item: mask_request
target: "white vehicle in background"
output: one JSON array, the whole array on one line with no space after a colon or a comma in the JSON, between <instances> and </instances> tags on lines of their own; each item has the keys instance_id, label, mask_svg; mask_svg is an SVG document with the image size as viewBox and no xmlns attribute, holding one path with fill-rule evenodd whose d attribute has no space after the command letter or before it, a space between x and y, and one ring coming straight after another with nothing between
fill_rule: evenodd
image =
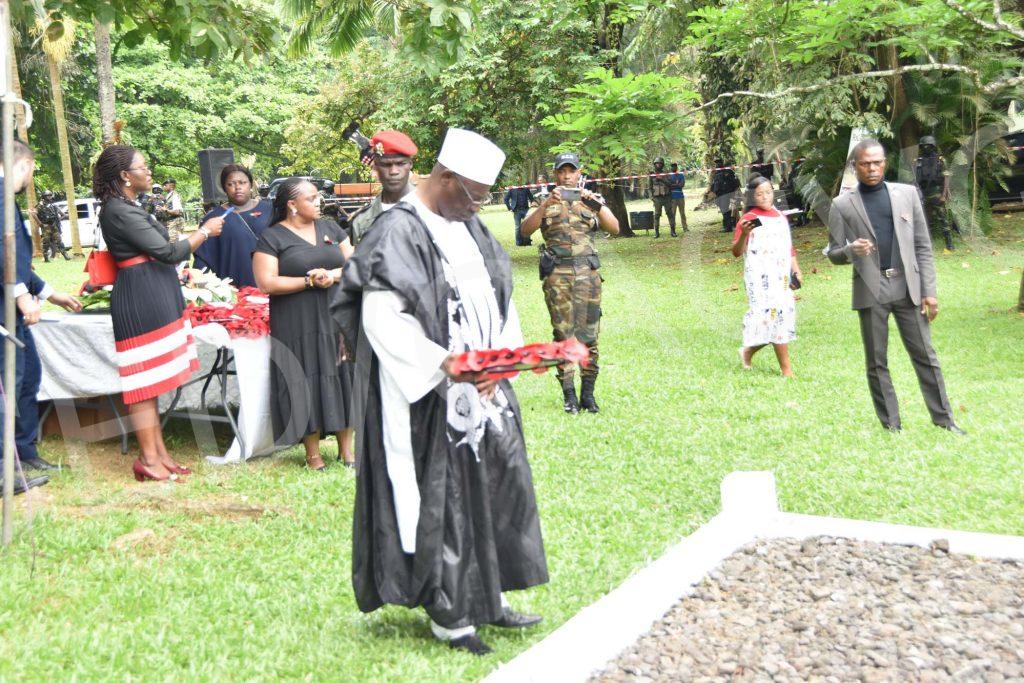
<instances>
[{"instance_id":1,"label":"white vehicle in background","mask_svg":"<svg viewBox=\"0 0 1024 683\"><path fill-rule=\"evenodd\" d=\"M76 198L75 203L77 211L80 242L83 247L99 248L103 246L102 234L99 227L98 216L100 204L96 199L88 197L86 198ZM61 222L61 235L64 246L70 248L72 244L71 233L71 224L69 218L64 217ZM54 204L63 216L67 213L67 201L59 201Z\"/></svg>"}]
</instances>

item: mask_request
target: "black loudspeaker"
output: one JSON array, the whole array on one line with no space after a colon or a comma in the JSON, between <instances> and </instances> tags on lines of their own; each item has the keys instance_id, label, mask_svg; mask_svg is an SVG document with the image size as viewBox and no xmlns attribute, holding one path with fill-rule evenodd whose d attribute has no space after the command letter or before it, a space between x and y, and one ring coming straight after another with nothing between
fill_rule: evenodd
<instances>
[{"instance_id":1,"label":"black loudspeaker","mask_svg":"<svg viewBox=\"0 0 1024 683\"><path fill-rule=\"evenodd\" d=\"M220 185L220 173L225 166L234 163L233 149L203 149L198 152L198 159L201 177L203 204L226 202L227 198Z\"/></svg>"},{"instance_id":2,"label":"black loudspeaker","mask_svg":"<svg viewBox=\"0 0 1024 683\"><path fill-rule=\"evenodd\" d=\"M635 231L640 230L650 231L654 226L654 211L629 212L629 220L631 229Z\"/></svg>"}]
</instances>

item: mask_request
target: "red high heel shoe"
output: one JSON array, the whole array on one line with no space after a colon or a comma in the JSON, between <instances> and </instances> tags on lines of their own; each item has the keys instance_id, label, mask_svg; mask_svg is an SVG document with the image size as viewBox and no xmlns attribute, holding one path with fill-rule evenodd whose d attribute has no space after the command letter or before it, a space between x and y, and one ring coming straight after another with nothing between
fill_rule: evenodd
<instances>
[{"instance_id":1,"label":"red high heel shoe","mask_svg":"<svg viewBox=\"0 0 1024 683\"><path fill-rule=\"evenodd\" d=\"M133 471L136 481L141 482L149 480L154 481L178 481L178 477L175 473L165 476L160 476L156 474L142 463L138 458L133 464Z\"/></svg>"}]
</instances>

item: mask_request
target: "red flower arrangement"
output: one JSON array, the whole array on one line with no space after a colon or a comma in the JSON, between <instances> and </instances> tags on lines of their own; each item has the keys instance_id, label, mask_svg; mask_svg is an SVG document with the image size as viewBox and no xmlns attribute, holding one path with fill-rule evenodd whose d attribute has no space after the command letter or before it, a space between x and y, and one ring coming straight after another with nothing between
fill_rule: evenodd
<instances>
[{"instance_id":1,"label":"red flower arrangement","mask_svg":"<svg viewBox=\"0 0 1024 683\"><path fill-rule=\"evenodd\" d=\"M231 338L258 338L268 335L270 330L269 319L269 300L258 288L246 287L238 290L237 301L233 306L206 304L197 306L190 303L186 308L191 324L195 327L211 323L218 323L225 327Z\"/></svg>"},{"instance_id":2,"label":"red flower arrangement","mask_svg":"<svg viewBox=\"0 0 1024 683\"><path fill-rule=\"evenodd\" d=\"M503 349L470 351L456 356L451 367L452 372L459 374L484 372L496 379L511 378L526 370L539 374L546 372L550 367L566 363L578 363L585 367L589 361L589 349L583 344L574 338L559 342L530 344L516 349Z\"/></svg>"}]
</instances>

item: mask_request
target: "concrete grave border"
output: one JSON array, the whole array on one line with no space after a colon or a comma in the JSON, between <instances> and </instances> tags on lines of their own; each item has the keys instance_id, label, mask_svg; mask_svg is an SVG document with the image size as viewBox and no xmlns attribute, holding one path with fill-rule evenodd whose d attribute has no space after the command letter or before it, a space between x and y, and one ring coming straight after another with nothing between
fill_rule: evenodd
<instances>
[{"instance_id":1,"label":"concrete grave border","mask_svg":"<svg viewBox=\"0 0 1024 683\"><path fill-rule=\"evenodd\" d=\"M610 662L642 636L711 571L743 545L759 539L796 538L829 536L861 541L928 547L934 540L943 539L949 542L949 551L983 558L1024 560L1024 537L959 531L787 513L779 510L774 477L771 472L734 472L726 476L721 485L722 512L602 598L590 604L534 646L494 671L484 680L488 683L557 682L583 681Z\"/></svg>"}]
</instances>

